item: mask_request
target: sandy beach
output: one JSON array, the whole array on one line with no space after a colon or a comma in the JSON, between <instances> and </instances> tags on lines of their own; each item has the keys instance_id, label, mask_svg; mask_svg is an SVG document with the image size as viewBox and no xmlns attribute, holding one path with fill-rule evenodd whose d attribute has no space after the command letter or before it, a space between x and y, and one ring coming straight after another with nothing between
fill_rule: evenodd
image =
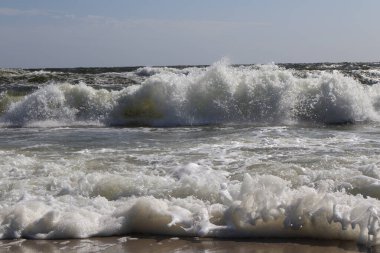
<instances>
[{"instance_id":1,"label":"sandy beach","mask_svg":"<svg viewBox=\"0 0 380 253\"><path fill-rule=\"evenodd\" d=\"M279 240L217 240L206 238L188 238L166 237L136 237L128 236L126 237L117 237L95 238L76 240L4 240L0 242L0 252L30 253L39 252L105 252L109 253L124 252L134 253L151 252L163 253L174 252L185 252L189 253L202 252L216 252L220 253L229 252L237 252L241 253L248 252L265 253L269 252L284 253L316 253L371 252L380 252L380 248L370 248L362 247L353 242L337 241L327 241L293 240L289 241Z\"/></svg>"}]
</instances>

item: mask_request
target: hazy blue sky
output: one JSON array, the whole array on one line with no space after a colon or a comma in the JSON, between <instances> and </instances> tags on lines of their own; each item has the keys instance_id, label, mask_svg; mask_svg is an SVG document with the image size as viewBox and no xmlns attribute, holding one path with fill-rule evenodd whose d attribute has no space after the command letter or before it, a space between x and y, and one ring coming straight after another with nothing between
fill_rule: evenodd
<instances>
[{"instance_id":1,"label":"hazy blue sky","mask_svg":"<svg viewBox=\"0 0 380 253\"><path fill-rule=\"evenodd\" d=\"M209 64L226 56L233 63L242 63L348 61L380 61L380 0L374 0L192 0L0 0L0 67L57 67L102 66L159 65L186 64Z\"/></svg>"}]
</instances>

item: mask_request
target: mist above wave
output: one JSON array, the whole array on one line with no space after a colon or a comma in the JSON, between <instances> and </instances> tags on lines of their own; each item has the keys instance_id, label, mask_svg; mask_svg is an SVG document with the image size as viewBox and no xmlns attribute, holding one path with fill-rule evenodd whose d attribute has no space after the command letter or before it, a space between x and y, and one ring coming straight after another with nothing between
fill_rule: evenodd
<instances>
[{"instance_id":1,"label":"mist above wave","mask_svg":"<svg viewBox=\"0 0 380 253\"><path fill-rule=\"evenodd\" d=\"M29 95L14 97L5 92L0 95L1 124L7 126L31 126L93 124L109 126L115 125L128 126L140 125L153 126L178 126L235 123L261 123L272 124L298 122L302 121L325 124L350 123L379 120L380 84L369 86L363 85L354 79L337 71L327 72L323 71L307 73L302 79L292 71L275 65L266 65L250 67L233 67L221 61L209 67L180 70L141 68L134 73L145 77L141 84L130 86L121 90L96 89L83 83L76 84L60 83L43 86Z\"/></svg>"}]
</instances>

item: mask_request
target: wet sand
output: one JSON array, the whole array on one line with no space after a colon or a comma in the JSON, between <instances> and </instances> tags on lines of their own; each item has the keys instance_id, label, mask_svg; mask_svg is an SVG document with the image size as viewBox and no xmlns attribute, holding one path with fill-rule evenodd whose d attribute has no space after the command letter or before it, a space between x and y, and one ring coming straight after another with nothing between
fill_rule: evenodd
<instances>
[{"instance_id":1,"label":"wet sand","mask_svg":"<svg viewBox=\"0 0 380 253\"><path fill-rule=\"evenodd\" d=\"M98 238L67 240L6 240L0 241L0 252L30 253L45 252L93 252L116 253L122 252L135 253L155 252L159 253L180 252L192 253L204 252L223 253L236 252L243 253L247 252L264 253L274 252L277 253L328 253L359 252L380 252L380 247L376 247L368 248L360 246L353 242L337 241L284 240L235 240L231 239L227 240L219 240L204 238L187 238L165 237L149 237L141 236L137 237L127 236L125 237L116 237Z\"/></svg>"}]
</instances>

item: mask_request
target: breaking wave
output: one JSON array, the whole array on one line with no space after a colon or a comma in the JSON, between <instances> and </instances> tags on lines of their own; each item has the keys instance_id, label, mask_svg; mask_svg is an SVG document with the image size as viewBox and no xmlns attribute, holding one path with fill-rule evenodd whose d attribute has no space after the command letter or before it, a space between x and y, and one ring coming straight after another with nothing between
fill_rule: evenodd
<instances>
[{"instance_id":1,"label":"breaking wave","mask_svg":"<svg viewBox=\"0 0 380 253\"><path fill-rule=\"evenodd\" d=\"M28 95L16 97L4 92L0 94L0 121L3 126L12 126L23 127L28 126L92 124L110 126L134 126L138 125L153 126L178 126L235 123L260 123L269 124L299 122L309 122L325 124L350 123L379 120L380 98L380 83L369 86L361 84L356 80L337 71L329 72L322 71L315 73L310 72L304 77L298 77L294 72L275 65L268 65L245 67L233 67L221 61L207 68L189 68L184 70L170 71L164 68L143 68L137 70L136 75L147 76L140 84L132 85L120 90L95 89L83 83L78 84L60 83L45 85Z\"/></svg>"}]
</instances>

